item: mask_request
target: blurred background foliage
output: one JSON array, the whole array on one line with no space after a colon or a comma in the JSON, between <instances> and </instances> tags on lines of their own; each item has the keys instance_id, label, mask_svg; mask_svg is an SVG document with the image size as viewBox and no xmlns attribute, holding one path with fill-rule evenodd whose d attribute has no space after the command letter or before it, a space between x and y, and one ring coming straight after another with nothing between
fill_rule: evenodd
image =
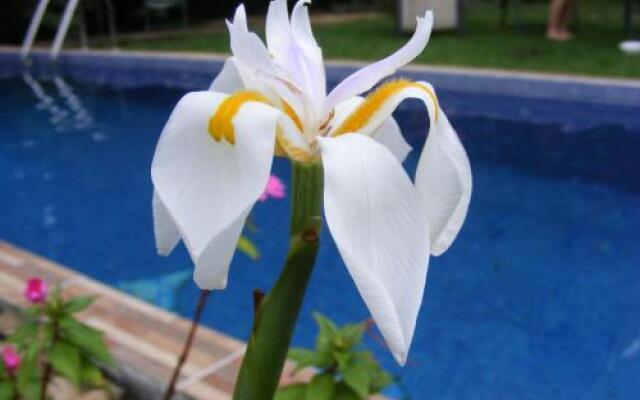
<instances>
[{"instance_id":1,"label":"blurred background foliage","mask_svg":"<svg viewBox=\"0 0 640 400\"><path fill-rule=\"evenodd\" d=\"M0 19L0 42L17 44L21 41L32 14L39 0L2 0ZM238 0L187 0L187 10L190 24L213 19L225 18L231 16L235 8L241 2ZM140 30L145 28L144 13L144 0L112 0L116 13L117 27L119 32ZM313 11L324 11L343 12L369 10L386 8L388 10L392 9L393 0L313 0ZM64 8L67 0L50 0L50 9L44 22L38 38L44 39L54 36L59 16ZM89 25L90 31L100 31L100 24L105 23L96 20L103 8L102 0L83 0L83 5L91 23ZM243 2L250 14L264 15L270 0L247 0ZM180 22L180 7L168 10L165 20Z\"/></svg>"},{"instance_id":2,"label":"blurred background foliage","mask_svg":"<svg viewBox=\"0 0 640 400\"><path fill-rule=\"evenodd\" d=\"M427 49L415 62L423 64L480 67L590 75L640 78L640 57L622 53L618 48L619 42L625 39L623 24L623 0L581 0L578 5L578 12L571 25L576 38L562 43L551 43L545 37L549 0L510 0L504 21L501 9L502 0L464 0L463 26L459 31L436 32ZM118 47L125 50L183 51L215 53L229 53L228 34L222 19L231 16L238 3L244 2L251 19L251 29L262 34L264 23L263 19L269 0L189 0L187 9L188 29L183 29L181 7L174 7L159 15L154 14L149 28L145 22L144 0L113 0L117 15ZM315 34L327 59L345 59L368 60L384 57L405 43L409 34L397 33L395 13L396 0L313 0L311 11ZM0 18L0 43L19 44L28 24L28 20L37 0L4 0ZM90 47L108 47L106 20L102 5L104 0L83 0L90 38ZM38 36L38 41L48 41L52 36L66 0L51 0L53 5ZM78 44L72 31L67 44L72 47Z\"/></svg>"}]
</instances>

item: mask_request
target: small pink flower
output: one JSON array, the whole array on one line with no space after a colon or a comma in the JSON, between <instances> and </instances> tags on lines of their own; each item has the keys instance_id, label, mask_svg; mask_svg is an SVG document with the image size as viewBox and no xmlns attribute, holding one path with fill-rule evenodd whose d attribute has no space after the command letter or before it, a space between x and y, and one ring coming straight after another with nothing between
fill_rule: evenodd
<instances>
[{"instance_id":1,"label":"small pink flower","mask_svg":"<svg viewBox=\"0 0 640 400\"><path fill-rule=\"evenodd\" d=\"M46 300L48 292L48 288L46 282L39 278L35 277L28 280L25 289L24 294L28 301L34 304L42 303Z\"/></svg>"},{"instance_id":2,"label":"small pink flower","mask_svg":"<svg viewBox=\"0 0 640 400\"><path fill-rule=\"evenodd\" d=\"M15 374L20 366L21 360L20 356L13 345L6 345L2 350L2 358L6 369L11 375L15 375Z\"/></svg>"},{"instance_id":3,"label":"small pink flower","mask_svg":"<svg viewBox=\"0 0 640 400\"><path fill-rule=\"evenodd\" d=\"M269 199L269 198L280 199L284 198L286 195L286 187L282 181L278 177L274 175L270 175L268 182L264 191L261 195L258 200L263 202Z\"/></svg>"}]
</instances>

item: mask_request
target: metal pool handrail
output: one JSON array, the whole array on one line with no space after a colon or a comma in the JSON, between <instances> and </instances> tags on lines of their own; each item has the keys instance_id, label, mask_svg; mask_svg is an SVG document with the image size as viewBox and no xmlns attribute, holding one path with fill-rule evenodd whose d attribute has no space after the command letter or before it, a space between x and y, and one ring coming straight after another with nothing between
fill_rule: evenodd
<instances>
[{"instance_id":1,"label":"metal pool handrail","mask_svg":"<svg viewBox=\"0 0 640 400\"><path fill-rule=\"evenodd\" d=\"M49 2L49 0L40 0L31 20L21 48L20 54L23 59L26 59L30 51L34 41L36 35Z\"/></svg>"},{"instance_id":2,"label":"metal pool handrail","mask_svg":"<svg viewBox=\"0 0 640 400\"><path fill-rule=\"evenodd\" d=\"M80 0L69 0L66 5L64 12L56 33L50 52L50 56L52 60L56 60L61 50L74 15L79 4ZM30 52L38 30L47 7L50 0L40 0L31 20L21 48L20 54L23 59L27 58ZM114 12L113 5L111 0L104 0L105 7L107 12L109 35L112 46L116 46L116 33Z\"/></svg>"}]
</instances>

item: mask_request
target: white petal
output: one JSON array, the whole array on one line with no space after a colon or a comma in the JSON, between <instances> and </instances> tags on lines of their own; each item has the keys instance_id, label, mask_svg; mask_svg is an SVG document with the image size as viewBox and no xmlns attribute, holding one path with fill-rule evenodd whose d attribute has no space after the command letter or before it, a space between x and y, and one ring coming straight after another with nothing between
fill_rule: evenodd
<instances>
[{"instance_id":1,"label":"white petal","mask_svg":"<svg viewBox=\"0 0 640 400\"><path fill-rule=\"evenodd\" d=\"M224 230L219 233L216 239L212 240L199 257L195 267L194 276L194 280L200 288L225 288L227 284L228 272L231 261L234 254L247 217L251 209L249 208L232 221Z\"/></svg>"},{"instance_id":2,"label":"white petal","mask_svg":"<svg viewBox=\"0 0 640 400\"><path fill-rule=\"evenodd\" d=\"M285 0L275 0L270 3L266 23L266 36L268 48L274 59L276 66L281 68L280 77L293 84L300 92L306 103L305 114L312 125L320 116L316 115L320 108L326 93L325 73L321 51L313 37L305 0L300 0L294 7L290 23Z\"/></svg>"},{"instance_id":3,"label":"white petal","mask_svg":"<svg viewBox=\"0 0 640 400\"><path fill-rule=\"evenodd\" d=\"M457 135L448 120L444 112L440 109L439 117L434 127L430 132L422 152L416 173L416 185L424 200L427 214L431 228L431 254L439 255L446 251L457 235L466 217L472 189L472 179L469 161L465 151Z\"/></svg>"},{"instance_id":4,"label":"white petal","mask_svg":"<svg viewBox=\"0 0 640 400\"><path fill-rule=\"evenodd\" d=\"M241 4L237 9L232 23L226 22L230 33L230 47L238 63L244 64L254 69L274 72L271 58L267 49L259 36L254 33L249 31L244 6Z\"/></svg>"},{"instance_id":5,"label":"white petal","mask_svg":"<svg viewBox=\"0 0 640 400\"><path fill-rule=\"evenodd\" d=\"M157 250L159 254L165 256L171 253L180 241L180 234L177 227L173 221L170 214L154 190L152 204L155 237Z\"/></svg>"},{"instance_id":6,"label":"white petal","mask_svg":"<svg viewBox=\"0 0 640 400\"><path fill-rule=\"evenodd\" d=\"M283 48L287 45L290 39L290 24L286 0L274 0L269 3L266 19L265 35L267 44L271 52L275 49Z\"/></svg>"},{"instance_id":7,"label":"white petal","mask_svg":"<svg viewBox=\"0 0 640 400\"><path fill-rule=\"evenodd\" d=\"M208 132L208 121L226 95L210 91L189 93L182 98L173 111L160 137L152 165L152 178L157 195L176 225L196 267L197 284L204 289L224 288L226 284L226 273L245 217L262 192L267 182L273 157L276 122L281 113L270 107L253 101L243 104L233 120L235 144L231 145L224 139L217 143Z\"/></svg>"},{"instance_id":8,"label":"white petal","mask_svg":"<svg viewBox=\"0 0 640 400\"><path fill-rule=\"evenodd\" d=\"M428 245L429 229L420 196L400 164L384 146L363 135L347 134L339 137L319 139L323 162L325 187L324 198L326 221L343 259L375 321L398 362L404 364L412 338L424 290L429 258Z\"/></svg>"},{"instance_id":9,"label":"white petal","mask_svg":"<svg viewBox=\"0 0 640 400\"><path fill-rule=\"evenodd\" d=\"M312 99L317 100L316 109L321 108L321 103L326 94L326 80L322 52L313 35L308 12L308 8L304 4L310 4L310 0L299 0L294 7L291 19L291 30L294 37L305 58L305 62L309 76L311 91L309 94Z\"/></svg>"},{"instance_id":10,"label":"white petal","mask_svg":"<svg viewBox=\"0 0 640 400\"><path fill-rule=\"evenodd\" d=\"M371 135L374 139L388 148L400 162L404 162L407 156L410 152L412 148L404 138L398 124L393 117L388 117L380 127Z\"/></svg>"},{"instance_id":11,"label":"white petal","mask_svg":"<svg viewBox=\"0 0 640 400\"><path fill-rule=\"evenodd\" d=\"M413 36L403 47L393 54L384 59L369 65L357 71L349 76L337 85L329 94L324 103L322 115L325 115L331 111L335 105L344 100L355 95L361 94L369 90L384 78L395 73L397 69L403 67L422 53L428 42L430 35L433 22L433 16L431 11L427 11L423 18L417 18L417 25Z\"/></svg>"},{"instance_id":12,"label":"white petal","mask_svg":"<svg viewBox=\"0 0 640 400\"><path fill-rule=\"evenodd\" d=\"M209 90L224 93L231 94L245 88L234 58L230 56L225 62L221 70L212 83Z\"/></svg>"},{"instance_id":13,"label":"white petal","mask_svg":"<svg viewBox=\"0 0 640 400\"><path fill-rule=\"evenodd\" d=\"M370 136L387 147L401 163L404 161L411 150L411 146L407 143L402 134L400 128L395 120L392 116L388 116L377 129L371 131ZM334 115L331 124L332 128L336 128L340 126L345 119L364 101L364 97L355 96L339 103L334 109Z\"/></svg>"}]
</instances>

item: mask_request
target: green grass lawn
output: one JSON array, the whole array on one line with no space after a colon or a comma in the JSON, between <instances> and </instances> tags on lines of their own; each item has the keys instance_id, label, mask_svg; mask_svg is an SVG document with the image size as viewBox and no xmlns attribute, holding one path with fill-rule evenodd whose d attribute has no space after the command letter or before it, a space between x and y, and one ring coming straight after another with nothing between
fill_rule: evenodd
<instances>
[{"instance_id":1,"label":"green grass lawn","mask_svg":"<svg viewBox=\"0 0 640 400\"><path fill-rule=\"evenodd\" d=\"M435 32L427 49L415 62L425 64L495 68L607 76L640 78L640 56L626 55L618 50L617 45L622 39L621 2L614 0L583 0L580 4L579 21L575 26L576 38L566 43L549 43L544 36L548 3L524 3L520 9L522 15L521 28L517 31L511 19L509 27L499 28L499 11L496 1L472 0L467 2L464 34ZM381 58L398 48L407 40L408 36L395 34L392 15L359 20L354 22L318 25L313 29L327 59L346 59L367 60ZM123 49L213 52L229 52L227 32L201 34L185 34L153 39L122 42ZM255 26L256 32L261 32L263 27Z\"/></svg>"}]
</instances>

